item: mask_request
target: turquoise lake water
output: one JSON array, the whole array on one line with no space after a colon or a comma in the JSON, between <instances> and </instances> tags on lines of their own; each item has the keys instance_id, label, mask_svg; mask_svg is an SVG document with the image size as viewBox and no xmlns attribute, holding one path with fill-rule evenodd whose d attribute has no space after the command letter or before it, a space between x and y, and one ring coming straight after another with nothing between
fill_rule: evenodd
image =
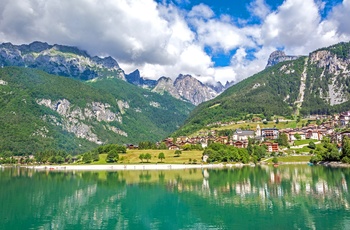
<instances>
[{"instance_id":1,"label":"turquoise lake water","mask_svg":"<svg viewBox=\"0 0 350 230\"><path fill-rule=\"evenodd\" d=\"M338 229L350 229L350 169L300 165L282 165L276 168L271 166L205 170L197 169L173 171L124 171L72 172L38 171L22 168L0 168L0 229Z\"/></svg>"}]
</instances>

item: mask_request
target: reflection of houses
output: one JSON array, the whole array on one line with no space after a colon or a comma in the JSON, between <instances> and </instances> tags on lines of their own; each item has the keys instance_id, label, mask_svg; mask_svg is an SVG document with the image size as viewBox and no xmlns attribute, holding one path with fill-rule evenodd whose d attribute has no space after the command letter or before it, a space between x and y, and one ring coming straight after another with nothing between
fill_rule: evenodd
<instances>
[{"instance_id":1,"label":"reflection of houses","mask_svg":"<svg viewBox=\"0 0 350 230\"><path fill-rule=\"evenodd\" d=\"M254 138L255 134L256 133L252 130L245 130L237 129L233 135L232 138L234 141L241 140L239 141L248 140L250 138Z\"/></svg>"},{"instance_id":2,"label":"reflection of houses","mask_svg":"<svg viewBox=\"0 0 350 230\"><path fill-rule=\"evenodd\" d=\"M277 139L279 134L279 130L276 128L262 128L261 131L261 136L266 139L273 139L273 140Z\"/></svg>"}]
</instances>

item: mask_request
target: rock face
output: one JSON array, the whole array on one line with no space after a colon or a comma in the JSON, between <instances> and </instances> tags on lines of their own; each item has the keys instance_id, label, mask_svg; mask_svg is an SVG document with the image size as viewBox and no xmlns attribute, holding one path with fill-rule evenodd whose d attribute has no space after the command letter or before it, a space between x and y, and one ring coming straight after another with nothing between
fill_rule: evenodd
<instances>
[{"instance_id":1,"label":"rock face","mask_svg":"<svg viewBox=\"0 0 350 230\"><path fill-rule=\"evenodd\" d=\"M266 68L272 66L273 66L281 62L287 61L294 60L298 58L298 56L288 56L282 51L277 50L270 54Z\"/></svg>"},{"instance_id":2,"label":"rock face","mask_svg":"<svg viewBox=\"0 0 350 230\"><path fill-rule=\"evenodd\" d=\"M139 70L135 70L135 71L125 76L127 81L132 84L136 85L143 88L152 89L152 91L157 93L164 94L164 92L168 92L171 95L176 98L191 102L192 104L197 105L203 102L211 99L215 97L234 84L234 82L226 82L225 86L220 83L222 82L210 83L203 83L198 80L190 75L179 75L177 79L176 78L174 82L171 78L163 77L159 78L157 81L155 80L144 79L140 74Z\"/></svg>"},{"instance_id":3,"label":"rock face","mask_svg":"<svg viewBox=\"0 0 350 230\"><path fill-rule=\"evenodd\" d=\"M124 72L118 65L117 61L110 57L101 58L96 56L92 57L85 52L75 47L58 45L51 45L41 42L34 42L28 45L14 45L10 43L6 43L0 44L0 66L17 66L34 68L39 69L51 74L75 78L82 80L90 80L95 78L110 77L119 78L125 80Z\"/></svg>"},{"instance_id":4,"label":"rock face","mask_svg":"<svg viewBox=\"0 0 350 230\"><path fill-rule=\"evenodd\" d=\"M49 99L38 99L37 102L39 105L43 105L58 113L63 119L58 123L56 118L52 116L44 116L43 119L57 126L62 126L63 129L69 132L74 134L76 137L85 139L89 141L97 144L101 144L103 143L99 138L93 131L93 127L89 126L85 121L96 121L100 122L103 121L109 123L115 121L122 123L122 118L120 114L111 112L108 108L110 108L110 105L97 102L92 102L91 104L87 104L84 109L76 106L72 106L70 102L66 99L56 101L52 101ZM127 136L127 133L115 127L108 125L108 129L120 135Z\"/></svg>"},{"instance_id":5,"label":"rock face","mask_svg":"<svg viewBox=\"0 0 350 230\"><path fill-rule=\"evenodd\" d=\"M182 98L181 97L174 85L173 79L165 77L162 77L158 79L157 84L153 89L152 91L155 92L162 94L165 92L169 93L169 94L178 99Z\"/></svg>"},{"instance_id":6,"label":"rock face","mask_svg":"<svg viewBox=\"0 0 350 230\"><path fill-rule=\"evenodd\" d=\"M324 50L319 50L314 52L309 55L310 66L315 66L322 71L318 77L319 80L328 82L328 87L322 87L321 90L313 92L314 93L321 98L326 101L331 105L335 105L347 102L350 98L348 86L349 86L350 74L350 52L343 57L341 57L332 51L333 46L328 49ZM313 88L317 88L317 81L312 81L309 85Z\"/></svg>"},{"instance_id":7,"label":"rock face","mask_svg":"<svg viewBox=\"0 0 350 230\"><path fill-rule=\"evenodd\" d=\"M163 77L158 80L157 84L151 91L161 93L167 92L176 98L191 102L192 104L196 105L214 98L226 89L222 84L218 82L218 83L214 85L210 84L204 84L195 78L190 75L179 75L174 82L169 78Z\"/></svg>"},{"instance_id":8,"label":"rock face","mask_svg":"<svg viewBox=\"0 0 350 230\"><path fill-rule=\"evenodd\" d=\"M125 75L127 82L132 83L130 84L136 85L143 88L150 88L150 89L155 87L157 83L157 81L155 80L145 79L139 75L141 74L137 68L134 72Z\"/></svg>"},{"instance_id":9,"label":"rock face","mask_svg":"<svg viewBox=\"0 0 350 230\"><path fill-rule=\"evenodd\" d=\"M174 81L174 86L181 97L186 99L187 100L188 100L195 105L198 105L203 102L212 99L218 95L219 94L209 87L205 85L190 75L181 75Z\"/></svg>"}]
</instances>

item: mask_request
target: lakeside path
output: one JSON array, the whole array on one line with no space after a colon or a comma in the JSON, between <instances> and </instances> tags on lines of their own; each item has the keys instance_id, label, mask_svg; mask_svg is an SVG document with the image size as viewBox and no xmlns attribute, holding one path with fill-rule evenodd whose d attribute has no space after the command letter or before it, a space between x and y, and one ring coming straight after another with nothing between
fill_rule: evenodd
<instances>
[{"instance_id":1,"label":"lakeside path","mask_svg":"<svg viewBox=\"0 0 350 230\"><path fill-rule=\"evenodd\" d=\"M205 168L219 168L237 166L241 166L241 164L225 164L227 165L221 164L182 164L115 164L111 165L53 165L31 166L26 166L24 167L39 170L52 170L67 171L78 170L93 171L104 170L108 171L127 170L173 170L182 169Z\"/></svg>"}]
</instances>

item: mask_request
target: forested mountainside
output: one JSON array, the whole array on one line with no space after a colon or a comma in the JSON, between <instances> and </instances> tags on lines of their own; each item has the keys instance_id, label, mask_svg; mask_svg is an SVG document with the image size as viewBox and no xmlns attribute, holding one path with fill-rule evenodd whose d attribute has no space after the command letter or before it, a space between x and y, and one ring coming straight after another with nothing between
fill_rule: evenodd
<instances>
[{"instance_id":1,"label":"forested mountainside","mask_svg":"<svg viewBox=\"0 0 350 230\"><path fill-rule=\"evenodd\" d=\"M115 78L94 79L94 81L84 82L65 77L51 75L39 70L22 67L2 67L0 71L0 151L12 151L15 155L31 154L44 149L55 149L68 151L72 153L81 153L102 144L113 143L137 143L144 140L157 141L168 135L179 127L193 108L191 104L176 99L168 95L159 95L132 85L122 80Z\"/></svg>"},{"instance_id":2,"label":"forested mountainside","mask_svg":"<svg viewBox=\"0 0 350 230\"><path fill-rule=\"evenodd\" d=\"M254 114L258 114L265 118L275 115L286 116L316 114L329 114L349 110L350 106L349 98L350 88L350 42L338 44L312 52L307 56L300 56L294 60L280 62L238 83L230 88L214 99L201 104L197 107L194 110L181 128L173 134L174 136L190 134L212 123L224 121L237 121L248 115Z\"/></svg>"}]
</instances>

